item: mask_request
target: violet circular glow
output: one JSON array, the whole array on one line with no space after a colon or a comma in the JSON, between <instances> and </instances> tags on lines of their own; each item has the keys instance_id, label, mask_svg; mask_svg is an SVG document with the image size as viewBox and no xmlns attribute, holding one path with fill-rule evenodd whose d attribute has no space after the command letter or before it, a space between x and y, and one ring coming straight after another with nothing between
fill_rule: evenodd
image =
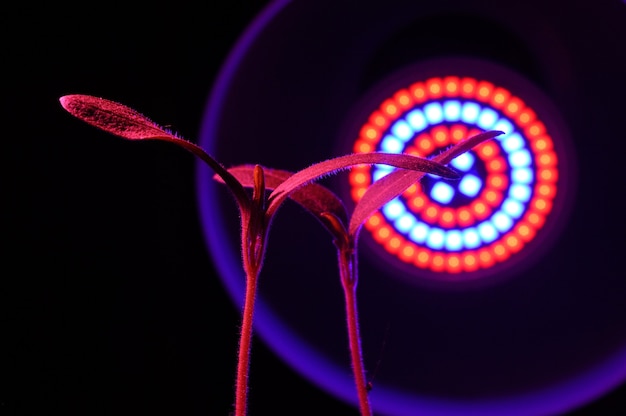
<instances>
[{"instance_id":1,"label":"violet circular glow","mask_svg":"<svg viewBox=\"0 0 626 416\"><path fill-rule=\"evenodd\" d=\"M526 416L558 413L570 410L597 398L616 386L626 378L626 349L623 345L618 350L591 368L562 382L527 393L479 400L456 400L423 396L401 391L383 384L377 384L371 395L375 413L393 416L407 416L415 414L434 415L464 415L468 414ZM265 343L298 372L322 389L346 402L356 405L356 395L349 366L339 367L285 325L283 317L275 313L271 305L260 295L257 304L255 328ZM255 40L273 25L278 17L289 8L314 8L314 2L293 2L283 0L271 3L246 30L230 54L215 83L205 111L200 140L200 145L213 155L220 139L218 129L225 110L224 104L235 85L233 81L245 58L254 52ZM222 280L234 303L242 306L244 290L243 273L238 249L223 243L230 239L229 231L219 218L223 214L217 208L215 202L227 190L212 181L213 172L201 162L197 163L197 191L199 212L207 245ZM233 204L233 216L237 215ZM246 160L250 163L263 161Z\"/></svg>"}]
</instances>

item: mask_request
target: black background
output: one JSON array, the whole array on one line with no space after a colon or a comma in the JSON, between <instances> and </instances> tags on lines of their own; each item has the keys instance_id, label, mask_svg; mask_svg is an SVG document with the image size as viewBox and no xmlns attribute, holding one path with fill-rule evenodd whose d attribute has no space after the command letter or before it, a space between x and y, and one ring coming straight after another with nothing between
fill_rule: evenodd
<instances>
[{"instance_id":1,"label":"black background","mask_svg":"<svg viewBox=\"0 0 626 416\"><path fill-rule=\"evenodd\" d=\"M3 181L7 246L5 252L3 342L10 350L2 355L4 387L0 393L0 413L10 415L62 415L145 414L228 415L232 410L239 318L239 311L230 303L205 249L196 208L193 157L177 147L158 142L130 143L99 131L69 116L58 103L60 95L79 93L105 97L128 105L195 142L204 109L215 76L235 41L266 1L238 1L189 5L175 3L143 10L91 4L68 6L57 4L49 9L23 7L7 10L2 40L4 45L3 122L8 153ZM358 414L355 410L314 387L286 366L258 340L253 345L249 414ZM616 415L626 408L625 386L570 415Z\"/></svg>"}]
</instances>

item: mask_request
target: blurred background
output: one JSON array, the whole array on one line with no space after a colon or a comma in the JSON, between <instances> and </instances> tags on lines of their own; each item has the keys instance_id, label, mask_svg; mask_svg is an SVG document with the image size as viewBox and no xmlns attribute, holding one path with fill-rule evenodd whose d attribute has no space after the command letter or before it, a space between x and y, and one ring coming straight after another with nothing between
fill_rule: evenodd
<instances>
[{"instance_id":1,"label":"blurred background","mask_svg":"<svg viewBox=\"0 0 626 416\"><path fill-rule=\"evenodd\" d=\"M130 143L94 129L65 113L57 102L61 95L80 93L112 99L132 107L197 143L207 101L219 71L240 35L268 2L240 0L226 3L173 4L144 10L57 4L48 7L10 6L6 19L16 21L15 29L3 28L5 78L3 100L9 168L4 178L6 235L4 286L4 344L9 346L2 359L4 384L0 395L0 408L6 415L64 415L147 414L229 415L233 401L239 314L217 274L203 237L196 199L196 160L182 149L160 142ZM584 151L581 167L584 196L601 198L603 211L588 219L576 217L577 224L599 221L599 225L579 228L589 233L572 235L601 244L610 239L602 271L622 265L624 220L618 208L624 184L620 162L625 139L619 118L624 108L626 58L623 46L625 3L605 0L598 2L554 2L543 11L554 19L553 30L576 34L569 45L580 45L580 53L572 56L577 96L589 111L580 122L598 134ZM282 415L298 413L358 414L357 410L316 387L287 365L258 338L252 348L249 413ZM626 387L620 387L567 415L618 415L626 411ZM498 10L517 13L522 6L512 2ZM464 36L450 27L442 36ZM625 277L622 267L615 275ZM614 320L623 325L624 316Z\"/></svg>"}]
</instances>

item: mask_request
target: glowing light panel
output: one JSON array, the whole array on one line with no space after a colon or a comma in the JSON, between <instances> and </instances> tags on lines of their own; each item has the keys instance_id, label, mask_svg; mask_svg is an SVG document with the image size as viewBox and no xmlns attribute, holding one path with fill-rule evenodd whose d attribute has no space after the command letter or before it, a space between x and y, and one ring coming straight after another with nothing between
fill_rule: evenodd
<instances>
[{"instance_id":1,"label":"glowing light panel","mask_svg":"<svg viewBox=\"0 0 626 416\"><path fill-rule=\"evenodd\" d=\"M474 78L434 77L414 84L407 89L413 101L406 100L406 94L394 93L370 115L353 147L354 152L379 151L411 154L422 157L431 157L457 142L485 130L502 130L504 134L458 157L450 164L463 174L459 181L450 181L428 174L420 182L386 205L364 225L381 246L405 263L435 272L457 275L487 269L505 261L523 249L544 225L557 192L558 162L551 136L534 111L508 90ZM355 167L350 173L351 195L356 203L369 185L394 170L390 166L375 165ZM404 97L403 103L394 97Z\"/></svg>"}]
</instances>

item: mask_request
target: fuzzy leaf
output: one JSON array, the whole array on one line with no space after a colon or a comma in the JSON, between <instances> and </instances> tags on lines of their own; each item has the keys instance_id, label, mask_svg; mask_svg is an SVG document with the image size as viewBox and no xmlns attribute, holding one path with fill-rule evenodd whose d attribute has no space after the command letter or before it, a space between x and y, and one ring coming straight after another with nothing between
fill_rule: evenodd
<instances>
[{"instance_id":1,"label":"fuzzy leaf","mask_svg":"<svg viewBox=\"0 0 626 416\"><path fill-rule=\"evenodd\" d=\"M421 179L426 173L412 170L395 170L371 184L355 207L350 220L349 227L349 234L355 236L358 231L365 220L385 204L403 192L413 184ZM442 164L448 164L456 157L483 142L504 133L500 131L488 131L476 135L460 142L431 159Z\"/></svg>"},{"instance_id":2,"label":"fuzzy leaf","mask_svg":"<svg viewBox=\"0 0 626 416\"><path fill-rule=\"evenodd\" d=\"M270 195L269 200L268 212L271 216L284 200L288 197L290 193L302 186L319 178L333 174L350 168L355 165L364 164L382 164L394 166L398 168L414 170L430 173L448 178L458 178L459 174L454 170L434 161L413 156L406 154L394 154L378 152L372 152L370 153L359 153L342 156L317 163L295 173L277 187Z\"/></svg>"},{"instance_id":3,"label":"fuzzy leaf","mask_svg":"<svg viewBox=\"0 0 626 416\"><path fill-rule=\"evenodd\" d=\"M64 109L76 117L92 125L110 133L127 139L134 140L148 139L152 138L156 139L166 136L173 136L172 134L156 124L151 120L133 109L119 103L102 98L85 95L75 94L77 95L67 95L60 98L60 102Z\"/></svg>"},{"instance_id":4,"label":"fuzzy leaf","mask_svg":"<svg viewBox=\"0 0 626 416\"><path fill-rule=\"evenodd\" d=\"M317 183L309 183L291 193L288 197L296 202L318 219L335 237L340 237L336 224L332 228L323 215L333 214L343 225L344 230L341 238L345 238L346 233L345 226L348 222L348 215L343 203L339 197L327 188ZM266 168L264 166L263 170L265 175L265 186L268 191L272 191L288 178L293 175L293 172L282 170ZM242 165L227 169L244 187L251 188L254 186L254 165ZM217 175L213 179L223 182Z\"/></svg>"},{"instance_id":5,"label":"fuzzy leaf","mask_svg":"<svg viewBox=\"0 0 626 416\"><path fill-rule=\"evenodd\" d=\"M224 181L233 193L241 208L247 209L249 199L242 186L224 167L209 155L200 147L191 142L178 137L155 123L146 116L127 106L114 101L87 95L75 94L62 96L59 100L63 108L72 115L87 123L111 134L130 140L160 140L174 143L189 151L207 163L219 176L223 177Z\"/></svg>"}]
</instances>

